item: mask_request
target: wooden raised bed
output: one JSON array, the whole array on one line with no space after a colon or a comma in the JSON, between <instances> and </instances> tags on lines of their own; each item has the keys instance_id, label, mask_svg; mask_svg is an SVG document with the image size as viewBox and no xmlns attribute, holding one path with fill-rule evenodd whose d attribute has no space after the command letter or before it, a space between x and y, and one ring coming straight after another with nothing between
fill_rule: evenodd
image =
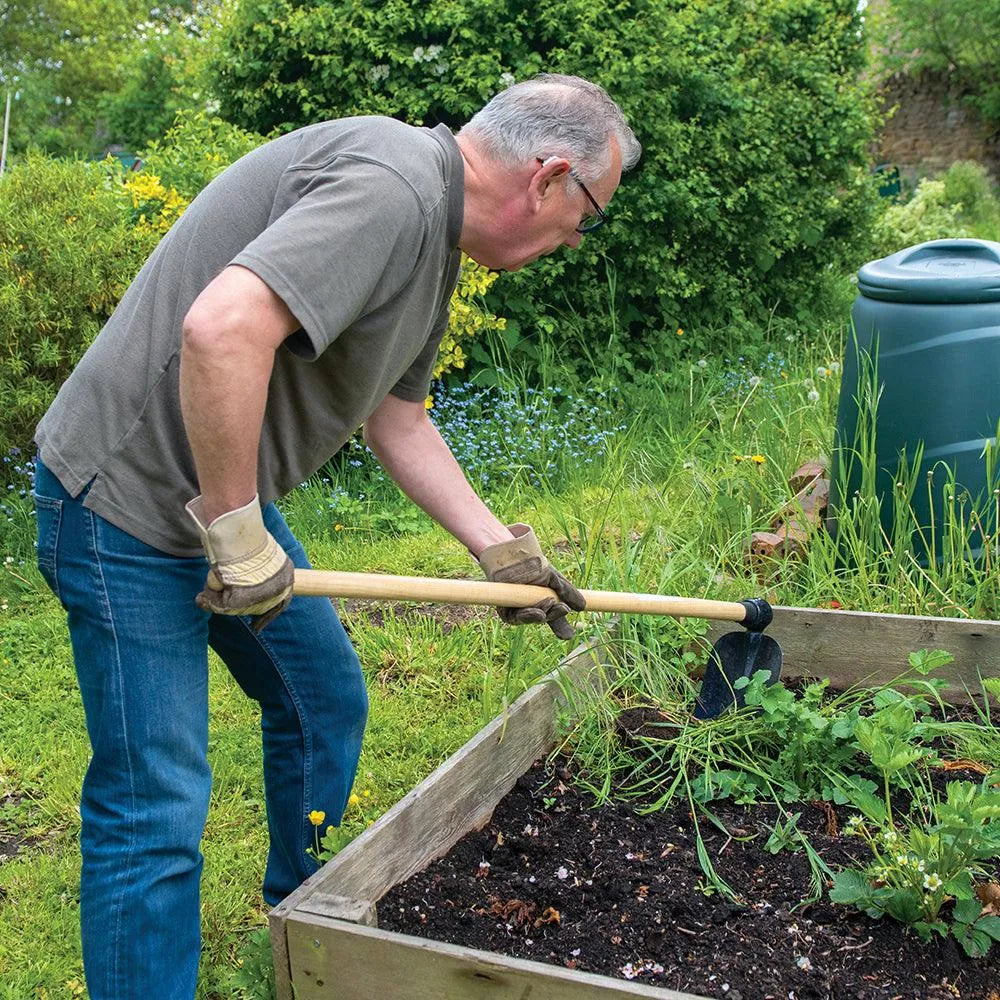
<instances>
[{"instance_id":1,"label":"wooden raised bed","mask_svg":"<svg viewBox=\"0 0 1000 1000\"><path fill-rule=\"evenodd\" d=\"M278 1000L392 1000L398 996L413 1000L528 1000L621 1000L632 997L697 1000L693 995L380 930L376 920L376 903L390 889L447 853L463 835L487 823L495 807L530 765L554 746L557 737L555 716L565 685L601 685L603 672L600 650L582 647L565 659L551 676L528 691L339 854L269 913ZM905 669L908 652L926 648L948 649L956 661L938 674L950 680L945 696L955 704L967 700L967 690L979 691L979 676L1000 676L1000 623L777 607L768 633L776 638L784 652L783 676L828 677L835 686L890 683ZM724 624L712 627L711 638L733 628Z\"/></svg>"}]
</instances>

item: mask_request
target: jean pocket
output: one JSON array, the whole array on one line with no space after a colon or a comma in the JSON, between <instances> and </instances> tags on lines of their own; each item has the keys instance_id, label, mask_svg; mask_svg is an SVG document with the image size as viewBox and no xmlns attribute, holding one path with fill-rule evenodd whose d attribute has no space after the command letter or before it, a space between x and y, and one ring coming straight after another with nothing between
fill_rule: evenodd
<instances>
[{"instance_id":1,"label":"jean pocket","mask_svg":"<svg viewBox=\"0 0 1000 1000\"><path fill-rule=\"evenodd\" d=\"M37 533L37 562L43 577L55 594L59 597L57 562L58 543L62 517L63 500L42 496L36 494L34 498L36 509Z\"/></svg>"}]
</instances>

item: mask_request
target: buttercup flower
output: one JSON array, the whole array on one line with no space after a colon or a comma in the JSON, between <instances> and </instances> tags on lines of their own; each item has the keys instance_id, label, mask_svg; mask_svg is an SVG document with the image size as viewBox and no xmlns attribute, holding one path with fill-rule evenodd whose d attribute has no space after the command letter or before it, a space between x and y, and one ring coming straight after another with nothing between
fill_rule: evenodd
<instances>
[{"instance_id":1,"label":"buttercup flower","mask_svg":"<svg viewBox=\"0 0 1000 1000\"><path fill-rule=\"evenodd\" d=\"M310 812L308 817L312 825L318 827L325 821L325 811L314 810Z\"/></svg>"}]
</instances>

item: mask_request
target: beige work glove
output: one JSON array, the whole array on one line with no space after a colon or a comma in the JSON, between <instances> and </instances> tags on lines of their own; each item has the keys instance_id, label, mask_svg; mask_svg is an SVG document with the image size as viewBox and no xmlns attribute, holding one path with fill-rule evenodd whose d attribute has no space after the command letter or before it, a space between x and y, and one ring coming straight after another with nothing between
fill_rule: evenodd
<instances>
[{"instance_id":1,"label":"beige work glove","mask_svg":"<svg viewBox=\"0 0 1000 1000\"><path fill-rule=\"evenodd\" d=\"M221 515L205 526L201 499L198 495L185 508L197 526L210 566L204 589L194 599L203 610L218 614L251 616L253 630L258 632L286 608L291 600L294 570L291 560L265 527L258 496L245 506Z\"/></svg>"},{"instance_id":2,"label":"beige work glove","mask_svg":"<svg viewBox=\"0 0 1000 1000\"><path fill-rule=\"evenodd\" d=\"M585 598L571 583L551 566L543 554L533 530L525 523L507 526L515 538L488 547L481 552L478 561L488 580L495 582L526 584L548 587L558 595L558 600L553 597L543 599L536 605L524 608L498 608L498 615L509 624L546 623L560 639L573 639L576 633L565 617L570 610L582 611L585 607Z\"/></svg>"}]
</instances>

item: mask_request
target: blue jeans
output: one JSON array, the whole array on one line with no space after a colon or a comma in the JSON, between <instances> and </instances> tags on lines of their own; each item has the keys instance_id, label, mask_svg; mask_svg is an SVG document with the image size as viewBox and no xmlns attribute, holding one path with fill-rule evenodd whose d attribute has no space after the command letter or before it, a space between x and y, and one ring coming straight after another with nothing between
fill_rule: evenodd
<instances>
[{"instance_id":1,"label":"blue jeans","mask_svg":"<svg viewBox=\"0 0 1000 1000\"><path fill-rule=\"evenodd\" d=\"M367 697L358 659L329 600L302 596L258 635L242 618L208 615L193 603L208 571L204 558L179 558L151 548L82 506L85 493L74 500L39 460L35 477L39 568L67 611L74 657L93 754L83 784L81 803L81 923L85 971L91 1000L190 1000L194 995L200 947L199 888L202 859L199 847L209 803L207 646L218 653L243 691L260 704L266 804L270 846L262 888L266 902L276 904L317 868L306 850L315 837L308 812L321 809L328 823L339 823L354 779L367 713ZM309 563L275 506L266 506L264 522L298 567Z\"/></svg>"}]
</instances>

